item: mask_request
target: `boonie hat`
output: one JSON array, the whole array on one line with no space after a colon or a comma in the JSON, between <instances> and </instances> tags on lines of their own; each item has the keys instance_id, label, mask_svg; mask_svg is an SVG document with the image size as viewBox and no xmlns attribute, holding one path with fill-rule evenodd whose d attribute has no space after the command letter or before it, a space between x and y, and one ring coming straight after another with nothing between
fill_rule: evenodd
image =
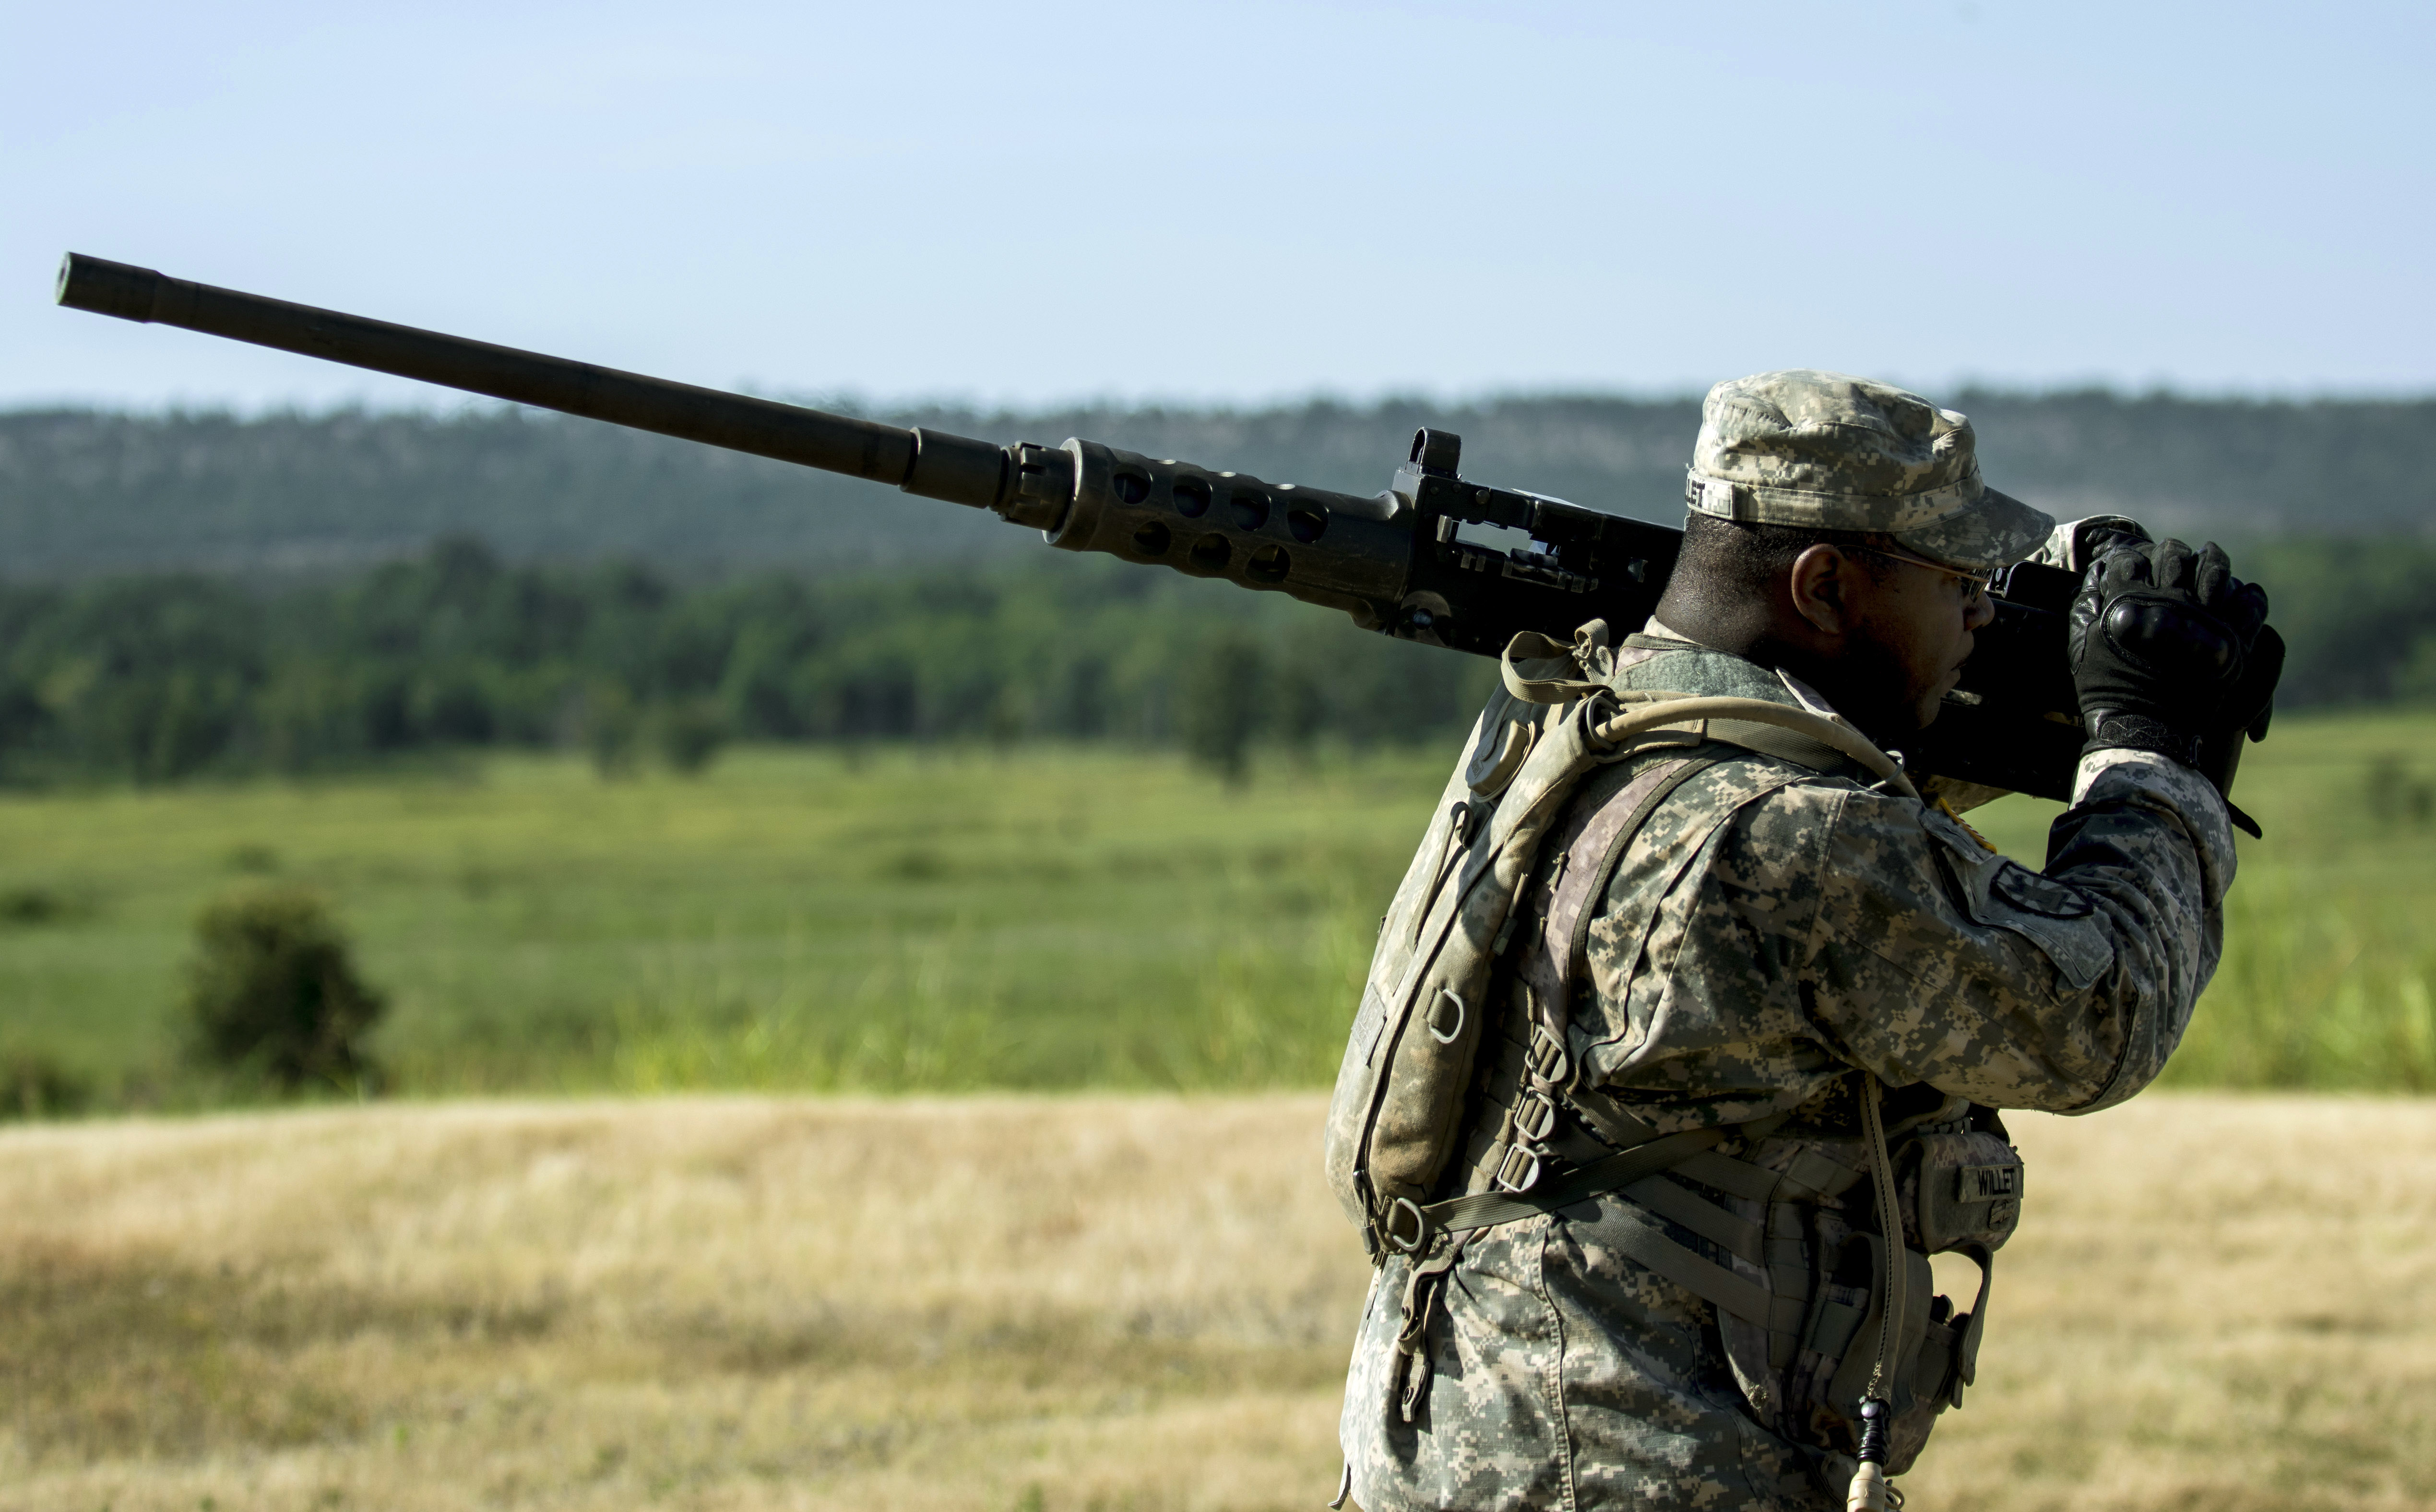
<instances>
[{"instance_id":1,"label":"boonie hat","mask_svg":"<svg viewBox=\"0 0 2436 1512\"><path fill-rule=\"evenodd\" d=\"M1687 504L1694 512L1731 520L1888 535L1909 551L1958 569L1988 570L2018 562L2045 542L2055 524L2049 515L1983 484L1970 419L1908 391L1857 377L1814 370L1784 370L1719 383L1708 392L1687 484Z\"/></svg>"}]
</instances>

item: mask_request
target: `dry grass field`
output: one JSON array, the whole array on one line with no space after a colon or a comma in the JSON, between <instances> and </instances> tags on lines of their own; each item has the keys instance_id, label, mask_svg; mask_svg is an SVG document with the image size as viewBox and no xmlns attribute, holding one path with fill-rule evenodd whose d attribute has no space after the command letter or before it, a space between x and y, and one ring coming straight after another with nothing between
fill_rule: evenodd
<instances>
[{"instance_id":1,"label":"dry grass field","mask_svg":"<svg viewBox=\"0 0 2436 1512\"><path fill-rule=\"evenodd\" d=\"M302 1512L329 1508L1312 1508L1329 1494L1341 1355L1366 1273L1315 1175L1315 1097L705 1101L410 1106L24 1127L0 1132L0 1501L7 1512ZM2026 1117L2016 1128L2032 1167L2025 1234L2002 1260L1981 1382L1908 1483L1914 1511L2436 1507L2436 1104L2160 1093L2089 1121Z\"/></svg>"}]
</instances>

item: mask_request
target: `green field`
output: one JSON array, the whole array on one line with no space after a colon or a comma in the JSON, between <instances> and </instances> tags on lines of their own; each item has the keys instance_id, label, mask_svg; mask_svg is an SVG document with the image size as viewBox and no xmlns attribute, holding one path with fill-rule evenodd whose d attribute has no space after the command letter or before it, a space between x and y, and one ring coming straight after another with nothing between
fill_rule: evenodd
<instances>
[{"instance_id":1,"label":"green field","mask_svg":"<svg viewBox=\"0 0 2436 1512\"><path fill-rule=\"evenodd\" d=\"M404 1093L678 1088L1244 1087L1318 1085L1331 1073L1377 919L1442 780L1445 753L1262 763L1248 788L1233 791L1167 756L1039 746L995 752L742 750L702 777L602 781L576 758L501 756L407 776L10 796L0 803L0 1064L48 1060L92 1088L97 1105L187 1104L216 1094L180 1068L174 1004L193 915L212 896L273 877L322 890L357 934L364 971L392 1003L375 1048ZM2269 831L2246 846L2224 967L2170 1076L2183 1084L2418 1089L2436 1085L2436 945L2417 927L2436 903L2436 715L2288 719L2250 757L2236 793ZM1972 816L2006 850L2036 862L2051 807L2012 798Z\"/></svg>"},{"instance_id":2,"label":"green field","mask_svg":"<svg viewBox=\"0 0 2436 1512\"><path fill-rule=\"evenodd\" d=\"M579 760L505 756L419 778L55 795L0 803L0 912L37 916L0 932L9 1049L44 1051L99 1085L177 1091L173 1007L191 918L206 898L270 875L324 892L357 936L364 972L393 1002L376 1049L405 1092L746 1086L912 1088L1306 1085L1326 1072L1383 904L1442 775L1434 757L1271 769L1235 791L1165 758L1035 747L1006 756L744 750L702 778L603 782Z\"/></svg>"}]
</instances>

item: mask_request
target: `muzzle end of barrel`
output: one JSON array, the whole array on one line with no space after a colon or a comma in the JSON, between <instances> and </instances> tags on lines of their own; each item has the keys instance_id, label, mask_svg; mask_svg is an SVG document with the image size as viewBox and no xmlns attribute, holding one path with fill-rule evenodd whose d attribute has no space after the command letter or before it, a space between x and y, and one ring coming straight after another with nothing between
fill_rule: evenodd
<instances>
[{"instance_id":1,"label":"muzzle end of barrel","mask_svg":"<svg viewBox=\"0 0 2436 1512\"><path fill-rule=\"evenodd\" d=\"M63 255L56 285L56 301L60 305L140 322L151 322L163 276L155 270L72 252Z\"/></svg>"}]
</instances>

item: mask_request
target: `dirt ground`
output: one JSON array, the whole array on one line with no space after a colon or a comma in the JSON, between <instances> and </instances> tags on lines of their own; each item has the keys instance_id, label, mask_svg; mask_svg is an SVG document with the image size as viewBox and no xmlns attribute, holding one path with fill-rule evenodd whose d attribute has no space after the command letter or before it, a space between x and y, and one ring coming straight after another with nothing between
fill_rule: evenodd
<instances>
[{"instance_id":1,"label":"dirt ground","mask_svg":"<svg viewBox=\"0 0 2436 1512\"><path fill-rule=\"evenodd\" d=\"M1317 1099L709 1100L375 1107L261 1116L19 1127L0 1133L0 1509L14 1512L367 1508L1315 1508L1332 1490L1341 1360L1367 1272L1316 1175ZM1979 1382L1905 1484L1914 1511L2436 1507L2436 1102L2152 1094L2098 1119L2017 1121L2030 1169L2023 1236L2002 1256Z\"/></svg>"}]
</instances>

